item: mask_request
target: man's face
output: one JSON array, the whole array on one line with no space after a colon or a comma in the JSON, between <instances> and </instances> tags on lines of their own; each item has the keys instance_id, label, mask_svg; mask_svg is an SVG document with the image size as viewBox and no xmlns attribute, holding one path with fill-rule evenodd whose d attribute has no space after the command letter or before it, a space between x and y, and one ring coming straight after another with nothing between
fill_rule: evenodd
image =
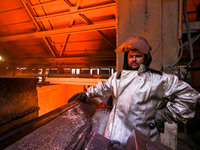
<instances>
[{"instance_id":1,"label":"man's face","mask_svg":"<svg viewBox=\"0 0 200 150\"><path fill-rule=\"evenodd\" d=\"M140 64L143 64L145 59L144 54L137 50L132 50L128 52L128 61L129 69L133 70L137 70L139 68Z\"/></svg>"}]
</instances>

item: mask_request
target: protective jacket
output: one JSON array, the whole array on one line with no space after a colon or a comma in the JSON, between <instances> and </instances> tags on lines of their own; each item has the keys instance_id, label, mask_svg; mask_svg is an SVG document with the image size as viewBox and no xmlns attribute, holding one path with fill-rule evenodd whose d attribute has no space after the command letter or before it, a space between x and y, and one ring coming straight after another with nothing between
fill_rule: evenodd
<instances>
[{"instance_id":1,"label":"protective jacket","mask_svg":"<svg viewBox=\"0 0 200 150\"><path fill-rule=\"evenodd\" d=\"M190 85L185 82L179 80L177 76L164 73L160 73L156 71L149 69L143 65L140 65L140 67L137 71L131 70L122 70L120 77L118 79L118 72L114 73L106 82L99 82L96 87L92 87L88 88L87 94L91 97L102 96L112 96L114 105L112 110L109 116L108 122L105 129L104 136L111 140L115 140L119 141L123 145L125 145L133 129L136 129L148 136L154 141L159 139L159 133L156 127L152 126L155 122L154 123L154 118L156 110L167 107L175 121L180 121L183 119L188 119L194 117L196 101L200 96L198 92L193 89Z\"/></svg>"}]
</instances>

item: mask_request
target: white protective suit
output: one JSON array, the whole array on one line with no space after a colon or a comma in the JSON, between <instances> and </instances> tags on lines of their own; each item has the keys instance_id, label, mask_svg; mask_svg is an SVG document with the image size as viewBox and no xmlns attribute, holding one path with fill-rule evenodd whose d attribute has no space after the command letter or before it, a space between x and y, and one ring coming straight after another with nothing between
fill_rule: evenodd
<instances>
[{"instance_id":1,"label":"white protective suit","mask_svg":"<svg viewBox=\"0 0 200 150\"><path fill-rule=\"evenodd\" d=\"M193 89L190 85L185 82L179 80L177 76L164 73L159 73L150 69L148 69L142 64L138 70L139 71L129 70L122 70L121 75L119 79L117 77L117 72L112 75L106 82L99 82L96 87L89 87L87 93L88 97L105 96L113 96L113 108L109 116L108 122L104 132L104 136L111 140L115 140L119 141L122 145L126 145L126 143L133 129L136 129L148 136L154 141L159 139L159 133L156 127L150 130L149 123L154 124L154 118L156 110L167 107L176 121L180 121L183 119L189 119L194 117L195 113L195 108L197 100L200 96L198 92Z\"/></svg>"}]
</instances>

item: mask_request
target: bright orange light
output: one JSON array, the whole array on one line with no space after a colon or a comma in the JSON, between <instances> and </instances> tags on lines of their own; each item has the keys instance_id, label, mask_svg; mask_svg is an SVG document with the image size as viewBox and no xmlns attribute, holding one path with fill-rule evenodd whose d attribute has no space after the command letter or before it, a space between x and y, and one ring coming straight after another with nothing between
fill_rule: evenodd
<instances>
[{"instance_id":1,"label":"bright orange light","mask_svg":"<svg viewBox=\"0 0 200 150\"><path fill-rule=\"evenodd\" d=\"M3 57L1 55L0 57L0 61L4 61Z\"/></svg>"}]
</instances>

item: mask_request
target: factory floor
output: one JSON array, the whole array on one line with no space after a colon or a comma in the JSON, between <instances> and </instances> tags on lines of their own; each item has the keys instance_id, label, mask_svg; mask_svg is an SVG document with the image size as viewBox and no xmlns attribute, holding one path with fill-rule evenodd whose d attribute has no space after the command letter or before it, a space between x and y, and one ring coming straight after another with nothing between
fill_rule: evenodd
<instances>
[{"instance_id":1,"label":"factory floor","mask_svg":"<svg viewBox=\"0 0 200 150\"><path fill-rule=\"evenodd\" d=\"M199 145L191 138L185 138L187 139L183 138L178 138L177 145L177 150L200 150L200 145Z\"/></svg>"},{"instance_id":2,"label":"factory floor","mask_svg":"<svg viewBox=\"0 0 200 150\"><path fill-rule=\"evenodd\" d=\"M177 146L177 150L200 150L200 124L199 113L200 112L196 113L195 118L192 119L188 121L189 122L185 125L179 125L178 135Z\"/></svg>"}]
</instances>

